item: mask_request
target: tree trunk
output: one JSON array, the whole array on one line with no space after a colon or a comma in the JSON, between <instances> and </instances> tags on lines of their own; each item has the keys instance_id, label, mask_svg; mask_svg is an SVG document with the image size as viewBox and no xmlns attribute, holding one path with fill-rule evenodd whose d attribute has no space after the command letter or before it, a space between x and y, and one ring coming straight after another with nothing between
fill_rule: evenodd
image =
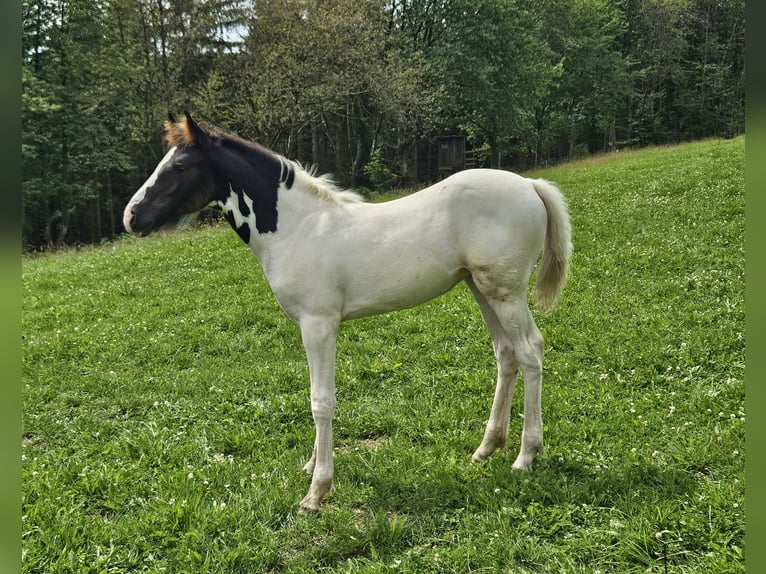
<instances>
[{"instance_id":1,"label":"tree trunk","mask_svg":"<svg viewBox=\"0 0 766 574\"><path fill-rule=\"evenodd\" d=\"M108 238L113 238L116 234L114 204L111 172L107 171L106 180L106 202L105 200L108 217Z\"/></svg>"},{"instance_id":2,"label":"tree trunk","mask_svg":"<svg viewBox=\"0 0 766 574\"><path fill-rule=\"evenodd\" d=\"M95 211L94 215L95 223L95 230L91 230L91 242L99 243L102 237L102 214L101 185L96 185L96 192L94 200L95 204ZM97 173L93 180L98 181Z\"/></svg>"},{"instance_id":3,"label":"tree trunk","mask_svg":"<svg viewBox=\"0 0 766 574\"><path fill-rule=\"evenodd\" d=\"M319 133L316 119L312 119L310 124L311 134L311 160L314 165L319 165Z\"/></svg>"},{"instance_id":4,"label":"tree trunk","mask_svg":"<svg viewBox=\"0 0 766 574\"><path fill-rule=\"evenodd\" d=\"M343 144L345 128L342 118L339 118L336 125L335 157L335 173L339 176L343 170L343 150L344 146Z\"/></svg>"}]
</instances>

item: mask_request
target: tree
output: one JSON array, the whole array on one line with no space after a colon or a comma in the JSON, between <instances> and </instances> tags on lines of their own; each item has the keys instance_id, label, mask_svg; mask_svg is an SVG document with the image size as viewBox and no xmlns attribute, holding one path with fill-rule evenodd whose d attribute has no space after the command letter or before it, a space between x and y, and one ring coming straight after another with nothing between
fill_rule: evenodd
<instances>
[{"instance_id":1,"label":"tree","mask_svg":"<svg viewBox=\"0 0 766 574\"><path fill-rule=\"evenodd\" d=\"M405 181L418 182L421 169L419 163L422 144L427 144L438 130L444 118L440 105L444 98L443 87L433 81L433 67L421 52L404 47L400 49L391 48L387 52L377 80L373 85L373 106L369 123L374 127L370 144L371 153L380 152L376 158L380 161L384 147L393 156L399 177Z\"/></svg>"},{"instance_id":2,"label":"tree","mask_svg":"<svg viewBox=\"0 0 766 574\"><path fill-rule=\"evenodd\" d=\"M114 92L105 87L107 80L104 76L110 73L102 13L91 10L91 2L84 0L37 1L24 3L24 11L35 24L24 29L23 48L27 65L23 72L22 123L23 136L22 163L24 216L24 242L58 246L67 240L73 216L77 210L100 198L99 179L106 170L125 168L126 157L110 144L110 135L105 125L97 119L103 103ZM84 231L79 240L91 241L100 239L99 218L96 227Z\"/></svg>"},{"instance_id":3,"label":"tree","mask_svg":"<svg viewBox=\"0 0 766 574\"><path fill-rule=\"evenodd\" d=\"M744 99L745 71L744 60L745 8L744 0L713 1L709 0L698 0L693 3L693 14L689 16L687 48L684 60L685 71L674 99L669 105L672 111L671 119L676 130L694 138L705 137L712 134L735 135L744 129Z\"/></svg>"},{"instance_id":4,"label":"tree","mask_svg":"<svg viewBox=\"0 0 766 574\"><path fill-rule=\"evenodd\" d=\"M491 165L497 166L500 152L510 153L521 145L533 117L533 110L544 94L555 73L547 46L541 38L540 20L520 2L503 0L482 0L478 2L463 0L452 0L438 40L430 47L430 57L439 67L447 105L454 122L454 127L468 134L475 147L484 147Z\"/></svg>"},{"instance_id":5,"label":"tree","mask_svg":"<svg viewBox=\"0 0 766 574\"><path fill-rule=\"evenodd\" d=\"M366 121L375 117L376 97L384 93L385 82L393 75L385 73L384 54L385 12L376 0L341 0L331 3L315 0L275 0L257 4L245 45L243 73L245 79L238 86L246 107L242 117L250 117L251 126L246 126L246 132L260 134L268 145L279 147L281 141L288 140L281 147L294 150L298 156L309 156L313 164L326 165L332 160L334 171L354 185L370 152L369 141L374 138L377 123ZM310 155L302 144L308 138L310 142Z\"/></svg>"},{"instance_id":6,"label":"tree","mask_svg":"<svg viewBox=\"0 0 766 574\"><path fill-rule=\"evenodd\" d=\"M673 130L668 122L670 110L668 104L678 84L682 82L685 73L683 59L687 49L687 28L692 0L673 0L669 1L651 0L628 0L625 5L629 26L626 36L626 50L631 60L631 78L633 87L628 104L628 114L627 139L642 144L653 142L665 142L673 139Z\"/></svg>"},{"instance_id":7,"label":"tree","mask_svg":"<svg viewBox=\"0 0 766 574\"><path fill-rule=\"evenodd\" d=\"M162 126L168 112L189 109L203 119L262 142L282 153L336 174L344 185L370 184L372 180L420 182L436 177L432 160L436 136L459 133L467 136L486 164L513 168L631 145L645 145L698 137L735 135L744 131L744 0L257 0L22 0L22 158L23 242L26 249L100 240L121 233L121 208L163 155Z\"/></svg>"},{"instance_id":8,"label":"tree","mask_svg":"<svg viewBox=\"0 0 766 574\"><path fill-rule=\"evenodd\" d=\"M576 155L581 149L589 152L610 150L615 148L618 117L629 89L627 62L621 52L621 42L625 29L623 14L613 0L553 0L539 3L535 11L540 14L544 22L544 36L551 49L552 63L558 73L550 84L551 88L536 111L536 156L551 158Z\"/></svg>"},{"instance_id":9,"label":"tree","mask_svg":"<svg viewBox=\"0 0 766 574\"><path fill-rule=\"evenodd\" d=\"M631 74L633 88L627 108L627 120L630 139L640 144L657 143L718 135L733 135L744 130L744 41L745 19L744 0L665 0L622 0L629 28L625 36L625 50L632 63Z\"/></svg>"}]
</instances>

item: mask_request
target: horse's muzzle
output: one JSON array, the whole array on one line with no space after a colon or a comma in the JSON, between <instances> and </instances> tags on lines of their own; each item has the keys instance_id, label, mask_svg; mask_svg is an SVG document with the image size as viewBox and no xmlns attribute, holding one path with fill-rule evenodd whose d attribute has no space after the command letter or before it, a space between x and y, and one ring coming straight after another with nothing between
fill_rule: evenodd
<instances>
[{"instance_id":1,"label":"horse's muzzle","mask_svg":"<svg viewBox=\"0 0 766 574\"><path fill-rule=\"evenodd\" d=\"M131 206L125 209L123 220L123 224L126 230L126 231L143 237L150 234L155 229L155 222L152 220L141 219L136 217L135 210L135 206Z\"/></svg>"}]
</instances>

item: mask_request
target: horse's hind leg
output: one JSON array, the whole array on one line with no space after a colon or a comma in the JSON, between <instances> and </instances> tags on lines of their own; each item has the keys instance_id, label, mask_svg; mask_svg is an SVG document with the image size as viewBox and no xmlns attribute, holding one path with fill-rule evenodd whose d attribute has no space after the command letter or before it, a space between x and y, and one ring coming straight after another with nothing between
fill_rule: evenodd
<instances>
[{"instance_id":1,"label":"horse's hind leg","mask_svg":"<svg viewBox=\"0 0 766 574\"><path fill-rule=\"evenodd\" d=\"M526 325L526 334L521 335L523 342L518 345L520 352L524 357L521 361L521 367L524 378L524 419L520 451L513 465L514 469L525 470L530 467L535 457L543 451L543 432L541 408L542 378L542 367L544 340L534 321L525 300L523 309L526 315L526 320L521 322Z\"/></svg>"},{"instance_id":2,"label":"horse's hind leg","mask_svg":"<svg viewBox=\"0 0 766 574\"><path fill-rule=\"evenodd\" d=\"M500 323L494 311L485 298L474 284L473 280L469 278L467 282L479 306L483 318L491 337L498 370L496 388L489 419L482 442L474 453L472 458L473 462L480 462L489 457L496 449L504 447L506 443L512 398L517 379L518 365L512 344Z\"/></svg>"},{"instance_id":3,"label":"horse's hind leg","mask_svg":"<svg viewBox=\"0 0 766 574\"><path fill-rule=\"evenodd\" d=\"M526 290L520 290L515 294L509 290L500 290L497 285L486 278L473 277L474 291L482 295L494 314L495 318L510 342L514 355L514 359L524 376L524 420L520 451L513 465L514 469L528 469L536 455L543 450L543 434L541 406L542 365L544 340L533 319L526 300ZM510 396L507 404L502 406L510 406Z\"/></svg>"}]
</instances>

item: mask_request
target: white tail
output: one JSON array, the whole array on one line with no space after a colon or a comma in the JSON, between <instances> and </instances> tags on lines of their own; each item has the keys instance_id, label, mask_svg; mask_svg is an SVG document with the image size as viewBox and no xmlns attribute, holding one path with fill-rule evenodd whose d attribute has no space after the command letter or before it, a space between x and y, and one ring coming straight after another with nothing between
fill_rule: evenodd
<instances>
[{"instance_id":1,"label":"white tail","mask_svg":"<svg viewBox=\"0 0 766 574\"><path fill-rule=\"evenodd\" d=\"M550 310L554 308L565 282L568 269L568 261L572 250L571 237L571 227L566 200L556 186L547 181L539 179L532 182L537 193L545 205L547 213L547 223L545 244L541 263L538 269L534 290L535 304L543 310Z\"/></svg>"}]
</instances>

